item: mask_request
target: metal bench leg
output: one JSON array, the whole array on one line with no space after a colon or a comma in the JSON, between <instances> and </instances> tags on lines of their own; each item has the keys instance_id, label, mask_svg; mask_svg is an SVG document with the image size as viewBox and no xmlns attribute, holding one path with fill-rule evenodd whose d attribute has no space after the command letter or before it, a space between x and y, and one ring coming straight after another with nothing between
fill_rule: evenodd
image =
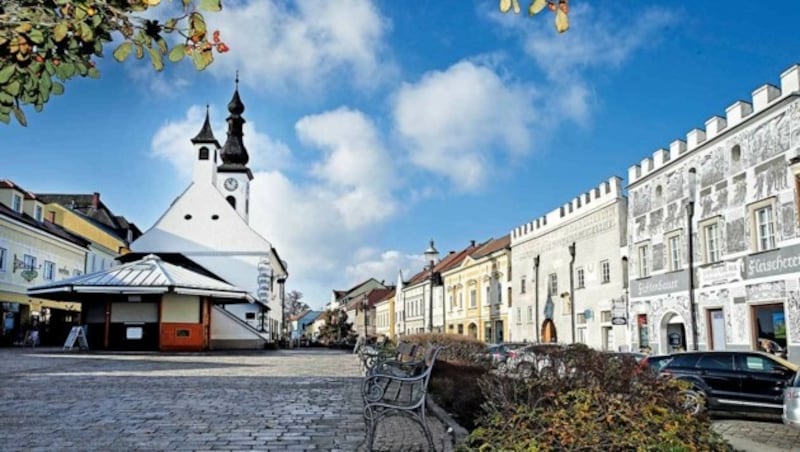
<instances>
[{"instance_id":1,"label":"metal bench leg","mask_svg":"<svg viewBox=\"0 0 800 452\"><path fill-rule=\"evenodd\" d=\"M430 451L436 451L434 444L431 432L427 423L425 413L425 405L424 402L420 409L420 422L427 441L428 445Z\"/></svg>"}]
</instances>

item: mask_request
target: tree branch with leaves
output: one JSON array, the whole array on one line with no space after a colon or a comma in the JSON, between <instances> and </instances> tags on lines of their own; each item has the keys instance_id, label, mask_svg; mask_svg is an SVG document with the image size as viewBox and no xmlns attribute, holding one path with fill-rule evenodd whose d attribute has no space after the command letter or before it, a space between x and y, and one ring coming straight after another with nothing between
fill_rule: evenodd
<instances>
[{"instance_id":1,"label":"tree branch with leaves","mask_svg":"<svg viewBox=\"0 0 800 452\"><path fill-rule=\"evenodd\" d=\"M555 14L555 24L556 30L560 33L567 31L569 27L569 18L568 20L569 7L568 0L532 0L528 7L528 14L531 16L537 15L546 8ZM500 0L499 4L500 12L505 13L512 11L518 15L521 11L519 0Z\"/></svg>"},{"instance_id":2,"label":"tree branch with leaves","mask_svg":"<svg viewBox=\"0 0 800 452\"><path fill-rule=\"evenodd\" d=\"M180 13L162 23L157 20L144 17L140 14L161 4L162 0L0 0L0 121L9 124L12 113L21 125L28 125L22 107L30 105L39 113L52 96L64 94L64 82L77 76L96 78L100 75L95 63L96 58L103 57L105 47L115 39L122 41L113 53L115 59L123 62L131 53L141 60L147 55L156 71L164 70L164 58L176 63L189 55L196 69L203 70L214 61L214 52L223 53L228 51L228 46L220 40L219 32L208 33L202 11L219 11L222 7L222 0L174 0L180 3ZM168 42L169 37L177 38L177 43L171 46Z\"/></svg>"}]
</instances>

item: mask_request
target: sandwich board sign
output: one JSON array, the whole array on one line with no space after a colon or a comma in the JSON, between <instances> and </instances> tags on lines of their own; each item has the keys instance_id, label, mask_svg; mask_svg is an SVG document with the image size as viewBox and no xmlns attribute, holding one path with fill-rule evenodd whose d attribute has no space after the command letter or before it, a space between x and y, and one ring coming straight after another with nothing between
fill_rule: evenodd
<instances>
[{"instance_id":1,"label":"sandwich board sign","mask_svg":"<svg viewBox=\"0 0 800 452\"><path fill-rule=\"evenodd\" d=\"M75 345L77 340L80 350L88 350L88 342L83 327L79 326L73 326L64 344L63 349L67 350L71 350Z\"/></svg>"}]
</instances>

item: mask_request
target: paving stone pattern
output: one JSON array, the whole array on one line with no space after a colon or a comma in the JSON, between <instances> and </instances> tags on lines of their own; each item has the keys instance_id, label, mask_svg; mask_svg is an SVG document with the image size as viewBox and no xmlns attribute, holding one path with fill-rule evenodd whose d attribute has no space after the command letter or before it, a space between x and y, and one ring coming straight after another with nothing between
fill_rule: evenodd
<instances>
[{"instance_id":1,"label":"paving stone pattern","mask_svg":"<svg viewBox=\"0 0 800 452\"><path fill-rule=\"evenodd\" d=\"M761 415L755 414L740 413L735 415L721 414L713 421L714 429L721 434L738 450L746 452L782 452L787 451L800 452L800 428L783 425L780 421L780 416Z\"/></svg>"},{"instance_id":2,"label":"paving stone pattern","mask_svg":"<svg viewBox=\"0 0 800 452\"><path fill-rule=\"evenodd\" d=\"M182 450L349 451L362 450L365 430L360 389L361 378L355 356L345 352L321 349L191 354L129 354L69 353L54 349L0 349L0 449L11 451L104 450ZM425 450L424 436L418 426L404 418L390 418L378 428L376 450L389 451ZM428 416L438 450L453 450L450 436L436 417Z\"/></svg>"}]
</instances>

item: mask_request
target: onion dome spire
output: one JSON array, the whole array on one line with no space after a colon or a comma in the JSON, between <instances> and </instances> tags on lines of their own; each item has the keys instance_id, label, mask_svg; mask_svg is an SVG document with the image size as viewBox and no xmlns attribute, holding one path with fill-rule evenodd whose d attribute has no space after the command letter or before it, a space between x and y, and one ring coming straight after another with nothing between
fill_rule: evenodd
<instances>
[{"instance_id":1,"label":"onion dome spire","mask_svg":"<svg viewBox=\"0 0 800 452\"><path fill-rule=\"evenodd\" d=\"M209 113L209 107L210 106L206 105L206 113L204 122L202 127L199 133L190 141L194 144L215 144L219 148L219 144L214 135L210 124Z\"/></svg>"},{"instance_id":2,"label":"onion dome spire","mask_svg":"<svg viewBox=\"0 0 800 452\"><path fill-rule=\"evenodd\" d=\"M221 152L221 157L224 165L233 165L245 167L249 160L249 156L243 142L243 126L246 121L241 116L245 109L238 92L238 70L235 81L235 91L231 100L228 105L228 110L230 114L227 119L228 124L227 139Z\"/></svg>"}]
</instances>

